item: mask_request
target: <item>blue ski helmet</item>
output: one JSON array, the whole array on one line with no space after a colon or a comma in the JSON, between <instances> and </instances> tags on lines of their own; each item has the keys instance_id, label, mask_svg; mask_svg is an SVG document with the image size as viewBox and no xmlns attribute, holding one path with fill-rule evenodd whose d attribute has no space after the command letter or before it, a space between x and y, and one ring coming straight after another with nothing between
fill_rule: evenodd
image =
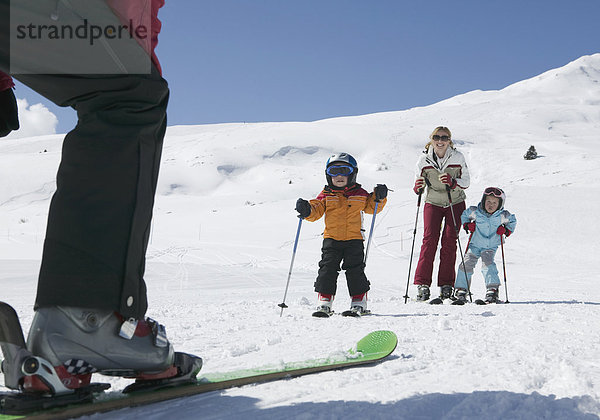
<instances>
[{"instance_id":1,"label":"blue ski helmet","mask_svg":"<svg viewBox=\"0 0 600 420\"><path fill-rule=\"evenodd\" d=\"M347 186L355 185L358 171L358 167L356 159L351 155L347 153L339 153L333 155L328 158L325 171L326 177L328 184L331 188L338 188L333 185L331 175L329 175L327 169L335 164L345 164L353 168L352 173L348 177L348 182Z\"/></svg>"}]
</instances>

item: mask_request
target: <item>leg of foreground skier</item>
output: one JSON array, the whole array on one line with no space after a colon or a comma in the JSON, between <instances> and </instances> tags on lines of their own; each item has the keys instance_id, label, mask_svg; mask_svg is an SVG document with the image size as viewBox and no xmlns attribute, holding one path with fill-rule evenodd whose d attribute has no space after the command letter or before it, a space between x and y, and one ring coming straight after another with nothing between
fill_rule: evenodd
<instances>
[{"instance_id":1,"label":"leg of foreground skier","mask_svg":"<svg viewBox=\"0 0 600 420\"><path fill-rule=\"evenodd\" d=\"M57 177L57 189L51 202L35 305L35 315L27 341L27 350L49 362L68 389L88 385L92 372L135 378L144 383L187 381L194 378L201 366L201 358L175 352L161 324L144 317L148 306L144 278L145 258L164 134L166 129L166 113L169 91L153 51L160 25L156 15L165 0L141 0L85 2L58 6L57 1L39 0L20 7L19 14L32 21L51 12L52 21L58 19L62 25L81 25L81 17L87 17L86 24L102 28L115 28L122 22L147 22L147 39L125 37L119 45L96 43L101 49L67 48L58 41L35 44L39 51L29 48L9 49L7 30L3 29L0 45L0 70L7 73L18 67L15 78L62 107L71 105L78 113L78 124L64 139L62 158ZM7 386L36 392L55 391L35 376L5 378ZM128 60L148 60L148 72L128 71ZM8 16L17 3L2 0L0 15ZM76 74L59 69L68 60L79 66ZM38 68L36 58L50 60Z\"/></svg>"}]
</instances>

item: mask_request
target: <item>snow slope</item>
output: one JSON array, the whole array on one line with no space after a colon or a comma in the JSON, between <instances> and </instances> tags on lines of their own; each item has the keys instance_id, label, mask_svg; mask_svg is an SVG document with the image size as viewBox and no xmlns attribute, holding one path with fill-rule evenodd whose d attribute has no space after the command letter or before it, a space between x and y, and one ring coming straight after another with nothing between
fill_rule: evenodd
<instances>
[{"instance_id":1,"label":"snow slope","mask_svg":"<svg viewBox=\"0 0 600 420\"><path fill-rule=\"evenodd\" d=\"M326 356L351 345L372 329L391 329L399 335L399 345L392 358L376 366L322 374L221 392L115 413L105 418L246 418L333 418L353 417L410 419L531 418L595 419L600 417L600 333L597 320L600 301L597 272L600 230L594 220L600 200L600 188L595 181L600 160L600 54L594 54L498 91L473 91L429 106L394 112L307 122L178 126L168 128L148 260L149 315L165 324L175 348L201 355L205 361L204 371L211 372ZM505 246L509 305L477 306L433 306L404 300L417 199L412 190L415 163L429 133L436 125L447 125L469 164L472 180L466 204L477 204L486 185L502 186L507 195L506 208L517 215L518 227ZM283 318L279 316L298 221L293 210L297 197L313 198L324 185L323 166L329 154L339 151L353 153L360 165L359 180L368 191L381 182L392 188L386 208L378 215L366 272L372 284L369 304L375 315L358 319L315 319L310 316L315 300L313 285L319 259L323 222L304 222ZM31 320L46 215L59 159L62 135L0 141L0 283L2 299L17 307L26 331ZM350 305L342 273L334 309L340 312ZM477 266L472 287L475 299L483 295L485 287ZM412 268L413 274L422 236L422 222L420 217ZM530 162L522 159L529 146L534 144L540 157ZM118 389L127 384L126 379L108 379ZM413 298L417 292L412 284L408 292ZM495 258L501 271L500 251Z\"/></svg>"}]
</instances>

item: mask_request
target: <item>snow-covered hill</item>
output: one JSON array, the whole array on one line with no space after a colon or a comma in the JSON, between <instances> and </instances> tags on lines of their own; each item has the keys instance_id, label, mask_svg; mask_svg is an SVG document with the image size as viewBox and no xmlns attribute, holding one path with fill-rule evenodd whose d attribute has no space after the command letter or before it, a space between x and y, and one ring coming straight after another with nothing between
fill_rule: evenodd
<instances>
[{"instance_id":1,"label":"snow-covered hill","mask_svg":"<svg viewBox=\"0 0 600 420\"><path fill-rule=\"evenodd\" d=\"M594 54L498 91L473 91L429 106L402 111L308 122L174 126L167 132L147 268L150 303L149 315L165 323L176 348L202 355L208 372L323 356L348 346L372 329L392 329L401 338L393 359L374 367L329 373L211 394L135 410L137 416L160 419L167 415L182 418L335 418L365 416L369 418L597 418L600 414L600 334L597 317L600 295L597 272L600 230L594 222L600 194L596 181L600 159L600 54ZM472 178L467 204L477 204L486 185L500 186L507 192L506 208L517 215L518 228L505 245L509 305L440 307L404 301L417 200L412 190L415 163L432 129L439 124L451 128L455 143L467 158ZM392 187L387 207L378 215L366 273L371 281L370 306L375 315L359 319L313 319L310 314L315 301L313 284L320 255L322 222L304 223L283 318L279 314L298 220L293 209L297 197L312 198L325 184L323 169L328 155L339 150L353 154L359 162L359 180L368 191L379 182ZM62 135L0 141L0 285L3 299L18 308L26 330L30 322L46 215L60 153ZM342 273L334 309L340 312L350 304ZM471 288L477 298L485 292L478 265ZM528 162L522 156L534 144L540 157ZM414 261L418 255L423 227L419 221ZM127 384L126 380L110 380L117 388ZM135 414L127 409L121 418ZM412 284L408 294L417 295Z\"/></svg>"}]
</instances>

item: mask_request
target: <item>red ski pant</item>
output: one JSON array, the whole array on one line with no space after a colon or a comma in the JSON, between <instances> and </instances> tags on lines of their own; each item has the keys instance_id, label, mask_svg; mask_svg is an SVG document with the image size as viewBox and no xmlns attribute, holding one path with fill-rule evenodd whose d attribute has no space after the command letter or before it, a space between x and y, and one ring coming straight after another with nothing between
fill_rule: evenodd
<instances>
[{"instance_id":1,"label":"red ski pant","mask_svg":"<svg viewBox=\"0 0 600 420\"><path fill-rule=\"evenodd\" d=\"M462 213L465 209L464 201L453 205L455 221L452 220L452 211L450 207L444 208L428 203L424 205L424 235L418 263L416 270L414 284L419 285L421 284L431 286L434 261L440 234L442 232L439 269L438 274L438 286L449 285L453 286L455 277L455 267L457 243L457 232L456 227L461 227L460 218Z\"/></svg>"}]
</instances>

